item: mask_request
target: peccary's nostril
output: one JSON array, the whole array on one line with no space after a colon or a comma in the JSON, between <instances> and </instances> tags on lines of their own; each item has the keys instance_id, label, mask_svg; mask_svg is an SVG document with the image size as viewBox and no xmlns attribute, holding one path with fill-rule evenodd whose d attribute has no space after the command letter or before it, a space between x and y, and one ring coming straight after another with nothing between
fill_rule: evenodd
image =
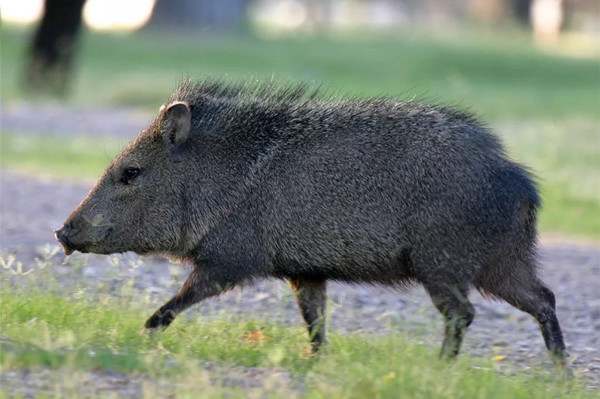
<instances>
[{"instance_id":1,"label":"peccary's nostril","mask_svg":"<svg viewBox=\"0 0 600 399\"><path fill-rule=\"evenodd\" d=\"M63 247L65 252L65 255L69 255L73 252L72 245L69 239L67 226L64 226L60 229L55 231L55 236L56 238Z\"/></svg>"},{"instance_id":2,"label":"peccary's nostril","mask_svg":"<svg viewBox=\"0 0 600 399\"><path fill-rule=\"evenodd\" d=\"M63 243L67 241L70 230L67 225L64 226L54 232L55 234L56 239Z\"/></svg>"}]
</instances>

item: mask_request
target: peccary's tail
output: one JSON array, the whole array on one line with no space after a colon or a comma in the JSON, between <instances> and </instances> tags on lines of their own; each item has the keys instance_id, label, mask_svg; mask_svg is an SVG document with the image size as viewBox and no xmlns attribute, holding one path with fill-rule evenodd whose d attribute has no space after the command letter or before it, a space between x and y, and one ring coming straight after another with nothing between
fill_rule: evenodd
<instances>
[{"instance_id":1,"label":"peccary's tail","mask_svg":"<svg viewBox=\"0 0 600 399\"><path fill-rule=\"evenodd\" d=\"M518 220L520 221L519 225L517 229L522 229L525 236L523 243L530 246L530 250L534 251L537 239L537 211L541 206L541 198L538 191L536 183L532 174L526 169L520 166L515 169L519 176L518 182L519 181L524 195L521 204L521 209Z\"/></svg>"}]
</instances>

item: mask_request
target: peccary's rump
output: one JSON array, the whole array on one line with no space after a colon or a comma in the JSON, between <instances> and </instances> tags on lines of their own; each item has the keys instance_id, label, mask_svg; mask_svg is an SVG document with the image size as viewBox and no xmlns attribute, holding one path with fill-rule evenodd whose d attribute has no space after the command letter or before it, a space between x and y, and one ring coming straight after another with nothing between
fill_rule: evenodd
<instances>
[{"instance_id":1,"label":"peccary's rump","mask_svg":"<svg viewBox=\"0 0 600 399\"><path fill-rule=\"evenodd\" d=\"M495 135L471 116L451 108L381 98L360 100L318 99L301 85L282 89L269 84L253 88L209 82L195 83L186 82L173 95L154 121L114 160L96 186L57 234L66 251L162 253L191 261L195 267L179 294L160 309L146 324L150 328L169 325L175 315L193 303L255 278L276 277L291 280L315 346L324 340L324 327L317 327L324 316L326 280L397 285L415 282L422 283L448 322L443 354L456 355L464 331L475 313L466 296L471 286L507 301L532 315L541 323L549 349L562 358L564 346L554 311L554 297L535 275L536 209L540 203L533 181L524 168L508 159Z\"/></svg>"}]
</instances>

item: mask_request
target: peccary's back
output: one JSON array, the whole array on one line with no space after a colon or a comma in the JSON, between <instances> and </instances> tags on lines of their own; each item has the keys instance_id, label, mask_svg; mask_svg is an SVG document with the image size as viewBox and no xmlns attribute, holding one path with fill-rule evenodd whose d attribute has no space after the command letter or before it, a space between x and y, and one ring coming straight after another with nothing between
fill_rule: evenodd
<instances>
[{"instance_id":1,"label":"peccary's back","mask_svg":"<svg viewBox=\"0 0 600 399\"><path fill-rule=\"evenodd\" d=\"M324 273L330 278L357 280L389 280L413 277L414 262L436 250L449 256L478 257L483 259L465 259L466 263L479 264L500 245L520 237L526 219L522 215L522 207L535 209L538 201L535 188L526 171L506 158L500 144L490 132L468 116L442 109L403 109L397 105L380 106L358 115L343 109L298 122L294 133L282 140L266 169L260 195L262 221L270 252L284 264L295 263L295 271Z\"/></svg>"}]
</instances>

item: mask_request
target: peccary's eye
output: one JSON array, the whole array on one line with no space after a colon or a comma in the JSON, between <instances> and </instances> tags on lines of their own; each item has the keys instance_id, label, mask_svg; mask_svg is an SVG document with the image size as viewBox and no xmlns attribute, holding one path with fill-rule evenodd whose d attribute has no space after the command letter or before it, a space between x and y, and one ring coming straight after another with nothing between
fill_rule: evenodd
<instances>
[{"instance_id":1,"label":"peccary's eye","mask_svg":"<svg viewBox=\"0 0 600 399\"><path fill-rule=\"evenodd\" d=\"M124 170L120 181L124 184L128 184L139 175L140 171L140 169L135 167L129 167L125 169Z\"/></svg>"}]
</instances>

